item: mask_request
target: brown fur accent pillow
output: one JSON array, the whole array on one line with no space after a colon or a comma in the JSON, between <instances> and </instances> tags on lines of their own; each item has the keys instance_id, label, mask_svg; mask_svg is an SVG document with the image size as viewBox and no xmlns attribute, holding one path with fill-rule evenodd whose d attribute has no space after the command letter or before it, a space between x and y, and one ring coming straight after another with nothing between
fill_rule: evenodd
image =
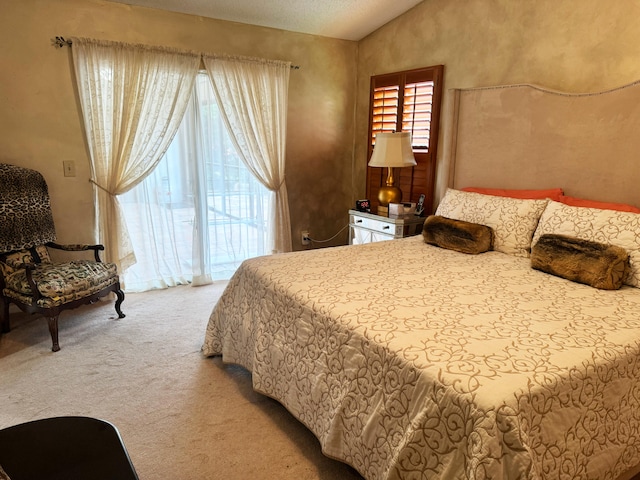
<instances>
[{"instance_id":1,"label":"brown fur accent pillow","mask_svg":"<svg viewBox=\"0 0 640 480\"><path fill-rule=\"evenodd\" d=\"M531 254L531 264L532 268L576 282L585 284L596 288L610 290L619 289L625 279L629 269L629 255L624 248L557 234L546 234L541 236L533 248Z\"/></svg>"},{"instance_id":2,"label":"brown fur accent pillow","mask_svg":"<svg viewBox=\"0 0 640 480\"><path fill-rule=\"evenodd\" d=\"M432 215L425 220L422 233L425 243L437 246L442 248L449 249L468 254L477 254L485 252L492 249L494 236L491 227L464 221L450 219L442 216Z\"/></svg>"}]
</instances>

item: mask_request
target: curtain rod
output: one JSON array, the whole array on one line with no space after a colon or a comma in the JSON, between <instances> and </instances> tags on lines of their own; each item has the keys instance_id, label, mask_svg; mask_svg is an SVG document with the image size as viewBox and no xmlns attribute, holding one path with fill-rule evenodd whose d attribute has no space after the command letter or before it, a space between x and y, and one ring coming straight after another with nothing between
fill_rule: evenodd
<instances>
[{"instance_id":1,"label":"curtain rod","mask_svg":"<svg viewBox=\"0 0 640 480\"><path fill-rule=\"evenodd\" d=\"M67 46L71 47L72 45L72 41L68 40L61 36L56 36L52 41L52 45L57 46L55 47L61 48L65 46ZM300 65L291 65L290 68L296 70L300 69Z\"/></svg>"}]
</instances>

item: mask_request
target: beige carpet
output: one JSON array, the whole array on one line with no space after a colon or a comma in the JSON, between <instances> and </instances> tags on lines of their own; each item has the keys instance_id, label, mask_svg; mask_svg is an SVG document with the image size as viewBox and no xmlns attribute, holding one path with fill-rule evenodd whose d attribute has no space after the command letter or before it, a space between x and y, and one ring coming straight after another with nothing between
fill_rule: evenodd
<instances>
[{"instance_id":1,"label":"beige carpet","mask_svg":"<svg viewBox=\"0 0 640 480\"><path fill-rule=\"evenodd\" d=\"M0 336L0 428L39 418L64 415L79 415L97 417L114 423L119 430L141 479L199 480L206 479L362 479L355 471L346 465L323 456L317 439L277 402L253 392L249 375L243 368L223 364L219 358L204 358L200 350L208 317L225 283L199 287L182 287L127 295L122 308L127 317L117 321L112 300L62 313L60 319L60 352L52 353L46 320L12 311L12 332Z\"/></svg>"}]
</instances>

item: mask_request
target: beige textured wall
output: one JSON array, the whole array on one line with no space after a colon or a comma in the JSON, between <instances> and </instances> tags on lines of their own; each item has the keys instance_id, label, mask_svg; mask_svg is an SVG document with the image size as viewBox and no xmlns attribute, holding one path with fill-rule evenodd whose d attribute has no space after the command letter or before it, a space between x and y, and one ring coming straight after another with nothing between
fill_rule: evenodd
<instances>
[{"instance_id":1,"label":"beige textured wall","mask_svg":"<svg viewBox=\"0 0 640 480\"><path fill-rule=\"evenodd\" d=\"M69 48L55 48L50 43L55 36L78 36L164 46L215 53L225 53L288 60L302 68L291 72L290 84L286 175L290 200L294 249L301 249L300 230L309 229L315 238L329 238L346 223L346 210L351 204L357 43L203 18L95 0L0 0L0 26L5 42L0 52L0 160L36 169L43 173L49 184L59 240L63 242L93 242L93 198L89 179L89 163L81 127L81 119L72 80L72 66ZM63 177L63 160L75 160L77 177ZM337 242L346 241L346 232Z\"/></svg>"},{"instance_id":2,"label":"beige textured wall","mask_svg":"<svg viewBox=\"0 0 640 480\"><path fill-rule=\"evenodd\" d=\"M445 89L524 82L575 92L597 91L640 80L640 4L634 0L603 2L599 0L538 0L531 2L508 0L427 0L358 43L337 40L93 0L0 0L0 28L6 41L0 52L0 159L41 170L49 182L60 241L93 241L92 227L82 219L92 219L93 211L88 162L72 80L69 48L59 49L50 46L53 36L81 36L289 60L303 68L292 72L290 84L287 171L294 248L299 249L299 231L309 229L316 238L328 238L346 223L346 209L365 194L365 178L369 76L437 64L445 64ZM62 173L62 160L76 161L77 177L65 178ZM439 165L439 183L446 181L446 169ZM445 102L442 121L446 123L449 113ZM333 243L345 242L346 232Z\"/></svg>"},{"instance_id":3,"label":"beige textured wall","mask_svg":"<svg viewBox=\"0 0 640 480\"><path fill-rule=\"evenodd\" d=\"M364 195L366 172L366 155L369 78L373 75L439 64L445 64L444 89L522 83L531 83L557 90L572 92L595 92L627 84L640 78L640 3L635 0L619 0L612 2L597 0L537 0L533 2L505 0L426 0L410 11L362 40L359 45L354 184L360 187L359 195ZM448 172L440 159L438 167L438 186L443 189ZM445 100L441 121L441 139L451 112ZM445 145L440 141L438 156L441 160Z\"/></svg>"}]
</instances>

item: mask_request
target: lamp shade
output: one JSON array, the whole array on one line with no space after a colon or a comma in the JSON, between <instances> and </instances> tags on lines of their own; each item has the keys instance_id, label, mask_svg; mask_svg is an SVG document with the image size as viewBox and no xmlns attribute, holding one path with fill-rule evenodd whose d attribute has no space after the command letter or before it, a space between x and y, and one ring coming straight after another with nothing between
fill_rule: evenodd
<instances>
[{"instance_id":1,"label":"lamp shade","mask_svg":"<svg viewBox=\"0 0 640 480\"><path fill-rule=\"evenodd\" d=\"M370 160L368 165L372 167L404 167L415 166L416 164L412 149L410 132L381 133L376 134L375 146Z\"/></svg>"}]
</instances>

